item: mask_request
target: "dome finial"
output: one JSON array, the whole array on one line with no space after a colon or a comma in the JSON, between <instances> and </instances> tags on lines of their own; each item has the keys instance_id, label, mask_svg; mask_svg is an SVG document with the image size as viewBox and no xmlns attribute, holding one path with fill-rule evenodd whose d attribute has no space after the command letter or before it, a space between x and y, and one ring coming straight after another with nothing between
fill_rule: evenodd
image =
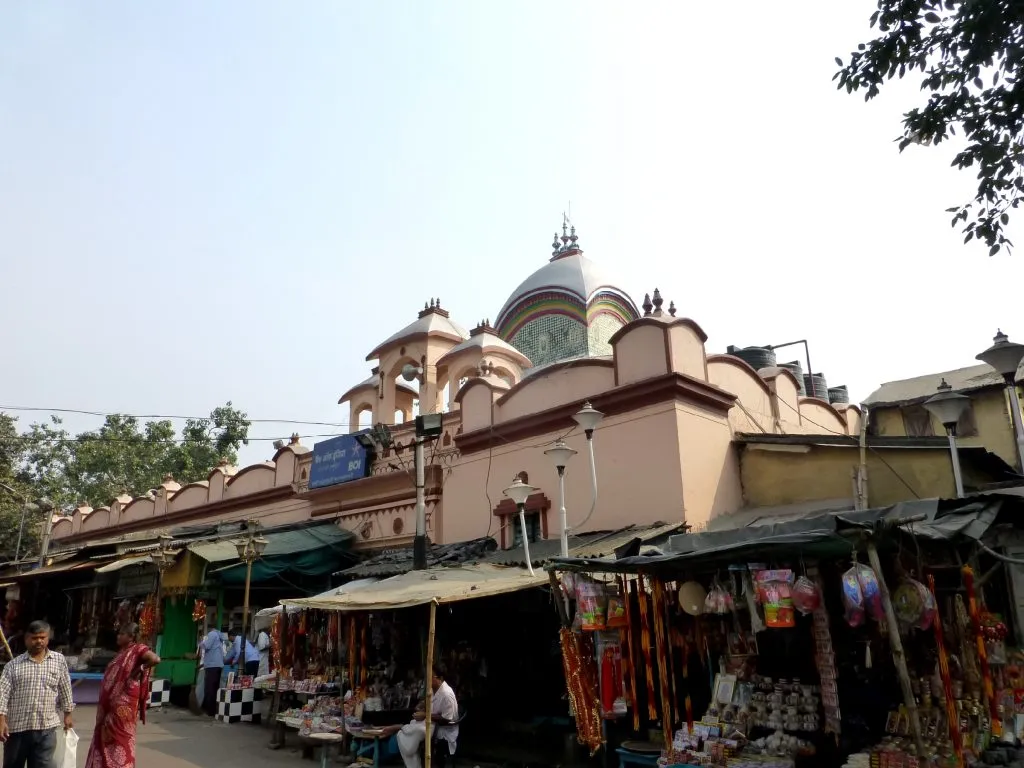
<instances>
[{"instance_id":1,"label":"dome finial","mask_svg":"<svg viewBox=\"0 0 1024 768\"><path fill-rule=\"evenodd\" d=\"M650 294L645 293L642 308L644 311L644 317L650 316L653 308L653 303L652 305Z\"/></svg>"},{"instance_id":2,"label":"dome finial","mask_svg":"<svg viewBox=\"0 0 1024 768\"><path fill-rule=\"evenodd\" d=\"M670 316L675 317L677 311L675 306L674 301L670 301L668 312Z\"/></svg>"},{"instance_id":3,"label":"dome finial","mask_svg":"<svg viewBox=\"0 0 1024 768\"><path fill-rule=\"evenodd\" d=\"M559 252L559 243L558 236L557 232L553 234L552 250L552 256L557 256Z\"/></svg>"},{"instance_id":4,"label":"dome finial","mask_svg":"<svg viewBox=\"0 0 1024 768\"><path fill-rule=\"evenodd\" d=\"M660 316L662 312L663 299L658 288L654 288L653 297L654 315Z\"/></svg>"}]
</instances>

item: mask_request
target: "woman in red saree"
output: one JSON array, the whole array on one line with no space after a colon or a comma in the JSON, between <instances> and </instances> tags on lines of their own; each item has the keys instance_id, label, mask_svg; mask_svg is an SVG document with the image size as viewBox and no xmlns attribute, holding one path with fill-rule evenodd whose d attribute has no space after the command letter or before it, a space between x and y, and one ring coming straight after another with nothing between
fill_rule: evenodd
<instances>
[{"instance_id":1,"label":"woman in red saree","mask_svg":"<svg viewBox=\"0 0 1024 768\"><path fill-rule=\"evenodd\" d=\"M159 657L145 645L137 642L138 627L133 622L120 628L117 640L120 651L107 667L103 680L97 709L96 724L86 763L86 768L135 768L136 721L140 718L144 723L148 698L150 669L160 662Z\"/></svg>"}]
</instances>

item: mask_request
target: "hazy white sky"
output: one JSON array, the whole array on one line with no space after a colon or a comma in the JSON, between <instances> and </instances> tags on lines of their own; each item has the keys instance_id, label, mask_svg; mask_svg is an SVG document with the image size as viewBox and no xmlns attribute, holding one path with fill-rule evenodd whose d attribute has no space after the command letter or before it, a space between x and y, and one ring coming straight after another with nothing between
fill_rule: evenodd
<instances>
[{"instance_id":1,"label":"hazy white sky","mask_svg":"<svg viewBox=\"0 0 1024 768\"><path fill-rule=\"evenodd\" d=\"M917 98L916 83L906 83L870 105L834 89L835 60L867 35L872 1L731 4L582 2L367 1L103 3L54 2L5 4L0 13L0 247L3 281L0 404L151 413L202 413L230 398L253 417L345 422L337 396L369 374L366 352L405 323L434 295L467 327L496 314L511 289L549 258L549 242L569 201L586 255L617 272L637 302L656 286L709 333L709 351L809 337L815 367L862 399L881 381L971 364L998 327L1024 341L1020 296L1024 255L989 259L981 246L965 247L944 210L971 195L973 177L948 168L952 148L916 148L900 157L895 144L902 109ZM253 437L287 436L289 425L257 424ZM269 443L257 441L242 454L246 462L271 455ZM68 418L73 430L97 426L98 418ZM299 430L308 436L337 430L311 426Z\"/></svg>"}]
</instances>

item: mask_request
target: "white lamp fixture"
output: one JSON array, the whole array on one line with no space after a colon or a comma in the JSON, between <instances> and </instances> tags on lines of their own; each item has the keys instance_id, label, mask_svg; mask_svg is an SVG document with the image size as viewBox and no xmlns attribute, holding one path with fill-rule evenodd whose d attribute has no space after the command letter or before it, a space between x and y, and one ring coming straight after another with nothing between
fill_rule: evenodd
<instances>
[{"instance_id":1,"label":"white lamp fixture","mask_svg":"<svg viewBox=\"0 0 1024 768\"><path fill-rule=\"evenodd\" d=\"M587 439L591 440L595 429L604 417L603 413L593 408L589 401L584 403L582 409L576 413L573 417L577 424L584 429Z\"/></svg>"},{"instance_id":2,"label":"white lamp fixture","mask_svg":"<svg viewBox=\"0 0 1024 768\"><path fill-rule=\"evenodd\" d=\"M567 514L565 504L565 489L564 485L565 471L568 462L577 452L560 439L550 448L544 451L555 463L559 481L559 499L561 532L560 533L562 557L568 557L568 529Z\"/></svg>"},{"instance_id":3,"label":"white lamp fixture","mask_svg":"<svg viewBox=\"0 0 1024 768\"><path fill-rule=\"evenodd\" d=\"M998 330L992 346L976 356L977 359L987 364L1003 376L1010 395L1010 408L1012 415L1018 452L1018 469L1024 474L1024 425L1021 414L1021 404L1016 385L1017 372L1024 357L1024 345L1010 342L1005 334Z\"/></svg>"},{"instance_id":4,"label":"white lamp fixture","mask_svg":"<svg viewBox=\"0 0 1024 768\"><path fill-rule=\"evenodd\" d=\"M253 541L253 547L256 557L258 558L262 556L269 542L267 539L261 536L257 536Z\"/></svg>"},{"instance_id":5,"label":"white lamp fixture","mask_svg":"<svg viewBox=\"0 0 1024 768\"><path fill-rule=\"evenodd\" d=\"M579 528L586 524L595 512L598 495L598 489L596 475L596 464L593 443L593 435L597 425L604 419L604 414L593 408L590 402L586 401L581 409L573 417L577 424L584 430L587 442L592 490L592 502L590 510L587 515L575 528Z\"/></svg>"},{"instance_id":6,"label":"white lamp fixture","mask_svg":"<svg viewBox=\"0 0 1024 768\"><path fill-rule=\"evenodd\" d=\"M956 430L958 422L970 405L970 397L953 392L951 386L943 379L938 387L938 393L923 403L924 407L945 427L949 444L955 485L958 498L964 496L964 491L956 439Z\"/></svg>"},{"instance_id":7,"label":"white lamp fixture","mask_svg":"<svg viewBox=\"0 0 1024 768\"><path fill-rule=\"evenodd\" d=\"M503 490L503 494L516 504L521 530L524 552L524 558L531 576L535 576L529 551L529 539L525 521L525 506L528 499L532 494L538 491L538 489L523 482L520 477L516 476L511 485Z\"/></svg>"}]
</instances>

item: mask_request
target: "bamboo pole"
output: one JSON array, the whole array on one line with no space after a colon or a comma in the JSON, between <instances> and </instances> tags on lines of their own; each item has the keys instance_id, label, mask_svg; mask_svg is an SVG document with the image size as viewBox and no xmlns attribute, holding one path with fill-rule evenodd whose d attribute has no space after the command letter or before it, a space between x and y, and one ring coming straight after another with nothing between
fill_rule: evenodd
<instances>
[{"instance_id":1,"label":"bamboo pole","mask_svg":"<svg viewBox=\"0 0 1024 768\"><path fill-rule=\"evenodd\" d=\"M432 687L433 664L436 624L436 610L437 604L434 600L430 602L430 611L425 668L425 723L424 762L425 768L431 768L432 706L433 691Z\"/></svg>"},{"instance_id":2,"label":"bamboo pole","mask_svg":"<svg viewBox=\"0 0 1024 768\"><path fill-rule=\"evenodd\" d=\"M9 659L13 661L14 655L8 643L5 633L3 632L2 625L0 625L0 640L9 657Z\"/></svg>"},{"instance_id":3,"label":"bamboo pole","mask_svg":"<svg viewBox=\"0 0 1024 768\"><path fill-rule=\"evenodd\" d=\"M898 624L892 604L888 587L884 577L880 560L876 546L873 540L869 538L866 545L869 562L877 577L881 600L886 617L893 657L902 691L904 702L908 712L912 731L918 756L923 757L924 749L918 709L912 689L911 682Z\"/></svg>"}]
</instances>

